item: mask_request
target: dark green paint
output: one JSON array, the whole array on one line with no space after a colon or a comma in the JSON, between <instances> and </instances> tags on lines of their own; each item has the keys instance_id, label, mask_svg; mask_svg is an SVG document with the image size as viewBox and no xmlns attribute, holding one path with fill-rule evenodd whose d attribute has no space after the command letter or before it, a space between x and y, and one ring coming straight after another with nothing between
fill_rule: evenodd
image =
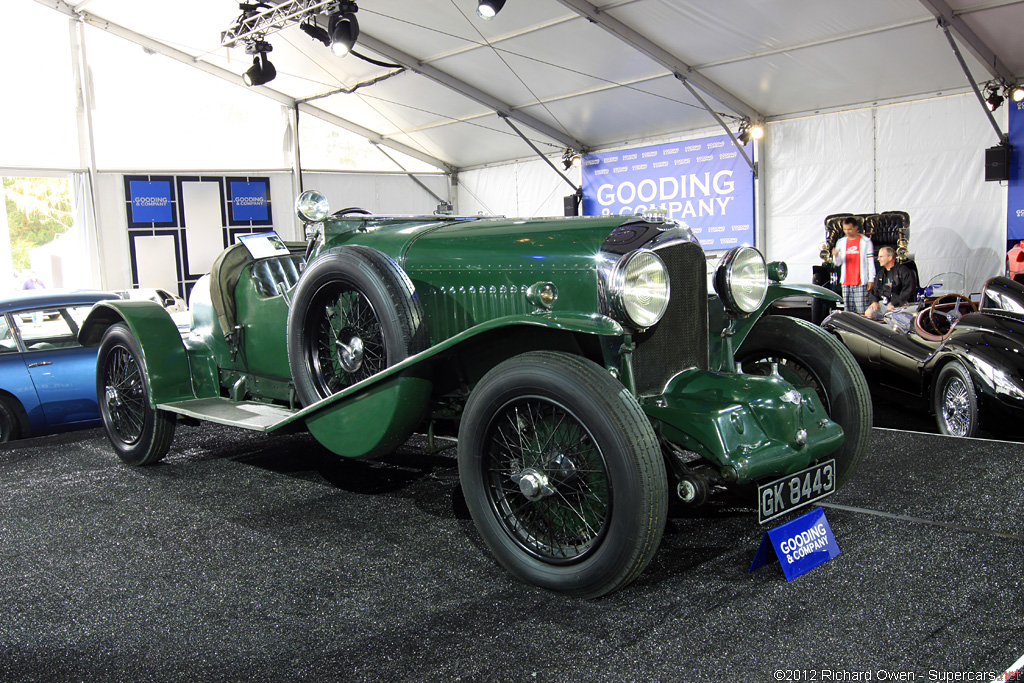
<instances>
[{"instance_id":1,"label":"dark green paint","mask_svg":"<svg viewBox=\"0 0 1024 683\"><path fill-rule=\"evenodd\" d=\"M142 349L142 369L146 374L150 388L150 406L194 397L188 357L178 329L168 313L158 303L146 301L107 300L95 305L80 329L79 339L85 346L95 346L99 344L106 329L115 323L123 321L129 328Z\"/></svg>"},{"instance_id":2,"label":"dark green paint","mask_svg":"<svg viewBox=\"0 0 1024 683\"><path fill-rule=\"evenodd\" d=\"M681 374L671 381L665 395L643 403L644 412L654 421L656 431L679 447L699 453L734 475L733 481L740 483L797 471L837 449L842 444L843 430L838 424L827 419L827 413L812 389L799 389L802 398L799 406L782 398L794 388L775 378L691 370ZM796 433L802 429L808 432L807 444L801 447L796 444Z\"/></svg>"}]
</instances>

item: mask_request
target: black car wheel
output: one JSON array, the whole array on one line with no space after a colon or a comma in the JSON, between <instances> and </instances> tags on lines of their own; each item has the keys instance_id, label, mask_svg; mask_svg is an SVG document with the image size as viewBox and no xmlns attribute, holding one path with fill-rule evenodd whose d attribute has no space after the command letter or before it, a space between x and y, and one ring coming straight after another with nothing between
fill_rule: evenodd
<instances>
[{"instance_id":1,"label":"black car wheel","mask_svg":"<svg viewBox=\"0 0 1024 683\"><path fill-rule=\"evenodd\" d=\"M750 332L736 356L744 371L753 374L770 375L772 362L778 363L779 374L793 385L813 388L833 421L844 427L843 445L829 457L835 457L837 470L837 488L846 484L865 456L873 422L872 406L867 382L849 351L834 337L820 328L802 320L781 316L768 316L760 319Z\"/></svg>"},{"instance_id":2,"label":"black car wheel","mask_svg":"<svg viewBox=\"0 0 1024 683\"><path fill-rule=\"evenodd\" d=\"M176 418L174 414L156 410L150 404L150 388L139 345L128 327L120 322L107 329L99 346L96 377L98 401L106 433L121 460L127 464L139 466L151 464L161 460L169 450L175 430Z\"/></svg>"},{"instance_id":3,"label":"black car wheel","mask_svg":"<svg viewBox=\"0 0 1024 683\"><path fill-rule=\"evenodd\" d=\"M458 447L459 473L468 508L485 542L500 563L518 579L549 589L581 597L599 597L632 582L649 562L659 544L667 514L667 478L657 439L635 398L596 364L571 354L532 351L503 362L486 374L470 395L460 424Z\"/></svg>"},{"instance_id":4,"label":"black car wheel","mask_svg":"<svg viewBox=\"0 0 1024 683\"><path fill-rule=\"evenodd\" d=\"M947 364L940 370L934 386L933 403L938 428L941 433L954 436L972 437L977 435L979 428L979 416L977 395L969 373L960 363L955 361Z\"/></svg>"},{"instance_id":5,"label":"black car wheel","mask_svg":"<svg viewBox=\"0 0 1024 683\"><path fill-rule=\"evenodd\" d=\"M360 246L350 246L326 252L308 264L298 283L289 313L287 327L288 358L297 394L304 405L312 404L357 383L426 348L429 342L422 312L410 280L393 260L376 250Z\"/></svg>"},{"instance_id":6,"label":"black car wheel","mask_svg":"<svg viewBox=\"0 0 1024 683\"><path fill-rule=\"evenodd\" d=\"M11 440L18 438L18 421L14 413L4 400L0 400L0 443L5 443Z\"/></svg>"}]
</instances>

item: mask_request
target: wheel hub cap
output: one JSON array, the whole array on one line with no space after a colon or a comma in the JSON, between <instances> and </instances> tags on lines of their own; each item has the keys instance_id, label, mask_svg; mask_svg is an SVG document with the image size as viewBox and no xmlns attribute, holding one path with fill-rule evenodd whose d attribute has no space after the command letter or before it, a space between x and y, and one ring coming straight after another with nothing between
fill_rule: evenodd
<instances>
[{"instance_id":1,"label":"wheel hub cap","mask_svg":"<svg viewBox=\"0 0 1024 683\"><path fill-rule=\"evenodd\" d=\"M346 372L353 373L359 369L362 363L364 352L364 346L362 340L356 336L352 336L347 344L343 343L340 339L336 341L336 346L342 367Z\"/></svg>"},{"instance_id":2,"label":"wheel hub cap","mask_svg":"<svg viewBox=\"0 0 1024 683\"><path fill-rule=\"evenodd\" d=\"M105 392L105 399L109 408L114 409L121 405L121 400L116 388L112 386L107 386Z\"/></svg>"},{"instance_id":3,"label":"wheel hub cap","mask_svg":"<svg viewBox=\"0 0 1024 683\"><path fill-rule=\"evenodd\" d=\"M518 485L521 493L529 500L534 502L551 495L555 492L551 486L547 475L532 468L511 476L512 481Z\"/></svg>"}]
</instances>

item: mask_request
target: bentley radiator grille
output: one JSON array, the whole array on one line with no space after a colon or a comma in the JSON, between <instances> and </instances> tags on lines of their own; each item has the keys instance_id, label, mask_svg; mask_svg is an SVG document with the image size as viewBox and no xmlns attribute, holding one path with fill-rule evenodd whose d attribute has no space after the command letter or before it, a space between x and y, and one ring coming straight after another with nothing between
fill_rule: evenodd
<instances>
[{"instance_id":1,"label":"bentley radiator grille","mask_svg":"<svg viewBox=\"0 0 1024 683\"><path fill-rule=\"evenodd\" d=\"M657 325L634 338L637 347L633 355L633 368L638 395L645 396L661 394L669 379L684 369L695 368L708 369L707 306L707 268L705 254L697 244L681 243L656 251L665 263L670 275L671 299L665 315Z\"/></svg>"}]
</instances>

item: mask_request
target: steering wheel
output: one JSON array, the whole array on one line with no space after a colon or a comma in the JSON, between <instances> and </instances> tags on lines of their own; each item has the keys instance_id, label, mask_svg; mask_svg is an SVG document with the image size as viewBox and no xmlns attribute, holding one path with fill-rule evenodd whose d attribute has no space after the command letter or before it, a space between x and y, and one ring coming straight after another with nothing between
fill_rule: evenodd
<instances>
[{"instance_id":1,"label":"steering wheel","mask_svg":"<svg viewBox=\"0 0 1024 683\"><path fill-rule=\"evenodd\" d=\"M372 212L362 208L356 207L346 207L348 208L341 209L333 213L332 216L337 217L353 214L369 215L373 215Z\"/></svg>"},{"instance_id":2,"label":"steering wheel","mask_svg":"<svg viewBox=\"0 0 1024 683\"><path fill-rule=\"evenodd\" d=\"M967 297L961 294L943 294L936 298L931 305L928 312L928 318L932 327L940 335L945 335L949 330L954 322L962 316L959 314L961 300L968 305L968 312L977 312L977 306ZM937 307L942 301L952 299L955 305L949 313L942 311L937 311ZM945 328L940 327L936 319L936 312L944 318Z\"/></svg>"}]
</instances>

